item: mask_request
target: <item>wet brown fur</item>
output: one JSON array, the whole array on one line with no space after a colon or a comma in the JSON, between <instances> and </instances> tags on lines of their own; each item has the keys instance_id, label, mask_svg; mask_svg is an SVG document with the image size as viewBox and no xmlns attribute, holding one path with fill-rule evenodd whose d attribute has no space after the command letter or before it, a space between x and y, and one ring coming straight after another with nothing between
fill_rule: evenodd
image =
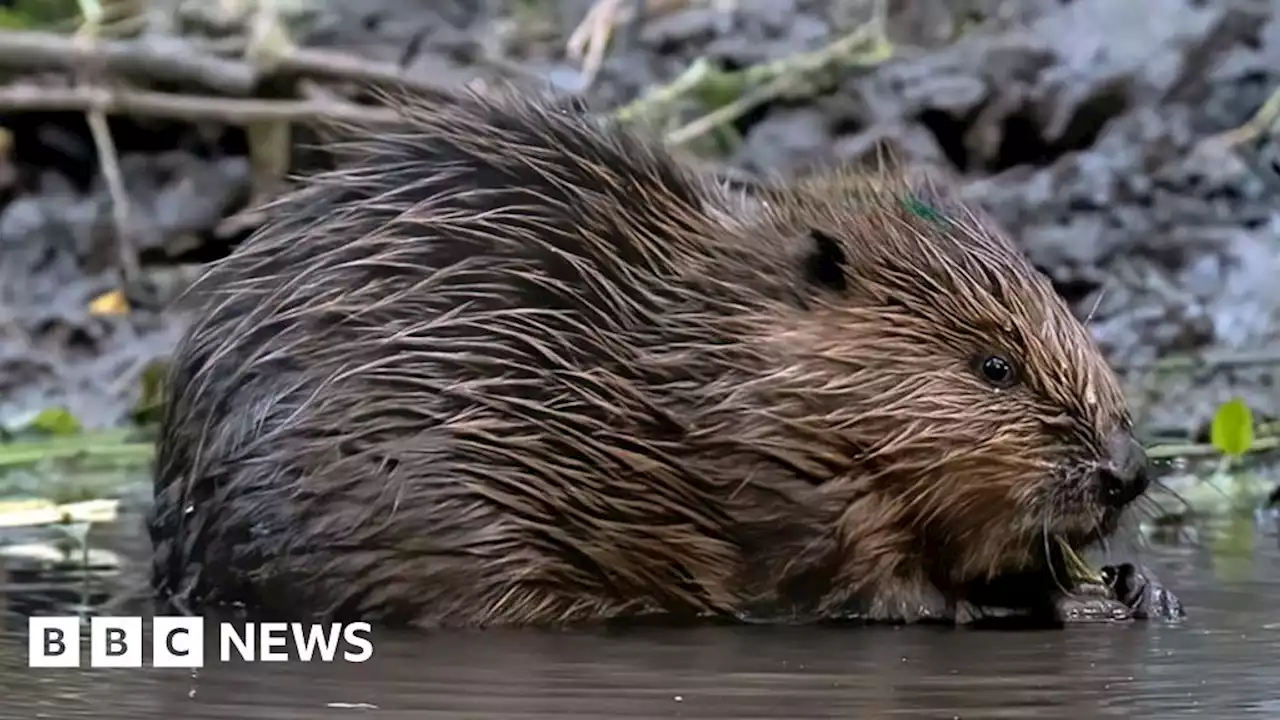
<instances>
[{"instance_id":1,"label":"wet brown fur","mask_svg":"<svg viewBox=\"0 0 1280 720\"><path fill-rule=\"evenodd\" d=\"M272 222L202 279L195 289L210 302L175 354L155 480L153 584L163 597L185 604L241 603L279 617L361 617L423 625L553 624L647 614L814 617L851 612L894 620L947 612L1005 578L1044 577L1046 532L1082 545L1110 531L1115 519L1099 505L1094 475L1107 435L1129 423L1119 385L1087 333L1045 279L988 220L892 170L876 175L838 173L750 200L684 170L658 146L603 122L523 96L467 97L446 105L403 104L404 124L339 147L346 164L269 207ZM974 360L996 351L1016 361L1019 383L995 389L975 372ZM1019 579L1008 606L1037 605L1046 589ZM935 219L904 202L913 196L945 216Z\"/></svg>"}]
</instances>

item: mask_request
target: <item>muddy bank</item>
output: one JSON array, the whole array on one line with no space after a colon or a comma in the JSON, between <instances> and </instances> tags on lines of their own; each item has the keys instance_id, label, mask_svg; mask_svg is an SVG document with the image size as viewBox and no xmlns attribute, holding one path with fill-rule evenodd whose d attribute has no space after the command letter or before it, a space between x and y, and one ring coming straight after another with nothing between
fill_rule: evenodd
<instances>
[{"instance_id":1,"label":"muddy bank","mask_svg":"<svg viewBox=\"0 0 1280 720\"><path fill-rule=\"evenodd\" d=\"M1160 430L1196 434L1219 402L1240 394L1263 416L1280 416L1280 396L1270 390L1280 352L1274 328L1280 312L1280 183L1270 136L1232 152L1204 144L1207 137L1247 121L1280 81L1280 22L1269 3L1160 0L1137 4L1100 0L975 1L962 17L946 1L889 2L888 34L896 56L871 68L828 70L705 137L700 151L744 172L799 174L819 164L863 158L880 142L951 177L1009 228L1091 325L1117 364L1128 369L1147 421ZM124 422L139 393L139 377L149 361L163 358L182 328L182 316L162 309L202 263L225 254L253 225L231 215L265 196L242 124L117 116L110 123L132 212L128 231L142 268L124 283L131 313L101 316L89 310L93 298L120 286L120 256L109 190L83 113L33 109L0 92L0 123L10 138L0 157L0 420L63 403L92 427ZM593 4L587 1L503 3L472 0L327 0L290 6L289 29L304 47L346 51L402 67L410 76L446 85L500 77L584 94L596 108L618 107L676 78L699 58L732 70L818 50L868 21L873 3L856 0L649 1L646 16L625 2L594 82L584 83L580 61L566 57L565 43ZM179 32L234 44L244 19L216 15L207 3L171 0L172 12L152 21L147 32L159 38ZM1196 371L1151 372L1151 365L1174 353L1205 358ZM296 171L316 158L301 148L286 158ZM29 82L32 67L3 71L11 83ZM703 114L694 103L675 125ZM256 87L257 95L286 92L281 87Z\"/></svg>"}]
</instances>

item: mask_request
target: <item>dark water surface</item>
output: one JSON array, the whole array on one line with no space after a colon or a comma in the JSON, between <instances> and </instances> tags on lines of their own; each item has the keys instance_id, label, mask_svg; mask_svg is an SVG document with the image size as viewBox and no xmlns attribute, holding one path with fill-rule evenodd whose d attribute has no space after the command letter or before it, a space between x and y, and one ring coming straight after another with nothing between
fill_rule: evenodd
<instances>
[{"instance_id":1,"label":"dark water surface","mask_svg":"<svg viewBox=\"0 0 1280 720\"><path fill-rule=\"evenodd\" d=\"M1259 536L1252 541L1218 544L1217 549L1149 549L1145 553L1185 601L1189 617L1179 624L1079 625L1063 631L1021 632L931 628L750 628L648 629L589 633L502 631L429 634L374 632L375 656L365 664L219 663L208 637L205 668L197 670L28 669L25 637L11 633L0 640L0 718L237 718L543 718L905 718L1280 717L1280 558L1275 539Z\"/></svg>"}]
</instances>

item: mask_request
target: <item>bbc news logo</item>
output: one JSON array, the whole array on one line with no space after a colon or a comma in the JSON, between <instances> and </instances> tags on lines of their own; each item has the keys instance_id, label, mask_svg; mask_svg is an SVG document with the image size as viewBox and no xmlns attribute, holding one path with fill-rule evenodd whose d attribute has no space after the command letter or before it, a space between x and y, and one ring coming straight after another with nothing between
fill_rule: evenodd
<instances>
[{"instance_id":1,"label":"bbc news logo","mask_svg":"<svg viewBox=\"0 0 1280 720\"><path fill-rule=\"evenodd\" d=\"M236 623L218 622L215 626L218 661L279 662L297 660L303 662L366 662L373 654L369 623L329 624L285 623ZM151 641L147 644L142 617L100 617L89 618L89 667L120 668L143 667L143 645L149 645L151 666L166 668L201 668L205 664L206 622L200 617L158 616L151 619ZM82 620L77 616L29 617L28 622L29 667L79 667L81 662Z\"/></svg>"}]
</instances>

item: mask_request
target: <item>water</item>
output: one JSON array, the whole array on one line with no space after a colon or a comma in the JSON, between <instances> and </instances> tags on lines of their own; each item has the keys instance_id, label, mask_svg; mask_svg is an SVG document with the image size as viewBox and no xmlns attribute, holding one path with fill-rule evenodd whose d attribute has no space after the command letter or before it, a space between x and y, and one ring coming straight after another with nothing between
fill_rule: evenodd
<instances>
[{"instance_id":1,"label":"water","mask_svg":"<svg viewBox=\"0 0 1280 720\"><path fill-rule=\"evenodd\" d=\"M1280 717L1280 554L1275 539L1252 533L1250 523L1235 524L1235 535L1209 538L1199 548L1151 548L1145 554L1184 601L1189 617L1179 624L1081 625L1062 631L1006 632L937 628L769 628L637 629L606 632L493 631L462 633L374 633L375 656L365 664L214 663L200 670L27 669L25 637L11 634L0 638L0 717L188 719L438 718L480 720L595 718L903 718Z\"/></svg>"},{"instance_id":2,"label":"water","mask_svg":"<svg viewBox=\"0 0 1280 720\"><path fill-rule=\"evenodd\" d=\"M1280 659L1280 628L1267 625L1276 618L1275 603L1263 608L1258 601L1275 586L1245 584L1190 596L1195 618L1179 626L1081 627L1062 632L1000 633L930 629L714 629L605 635L507 632L378 637L375 658L361 665L279 664L211 665L193 674L186 670L27 670L24 645L11 641L0 653L0 712L5 716L45 717L196 718L350 718L354 712L385 718L736 718L917 717L926 718L1113 717L1205 715L1218 718L1280 716L1280 697L1274 672Z\"/></svg>"}]
</instances>

